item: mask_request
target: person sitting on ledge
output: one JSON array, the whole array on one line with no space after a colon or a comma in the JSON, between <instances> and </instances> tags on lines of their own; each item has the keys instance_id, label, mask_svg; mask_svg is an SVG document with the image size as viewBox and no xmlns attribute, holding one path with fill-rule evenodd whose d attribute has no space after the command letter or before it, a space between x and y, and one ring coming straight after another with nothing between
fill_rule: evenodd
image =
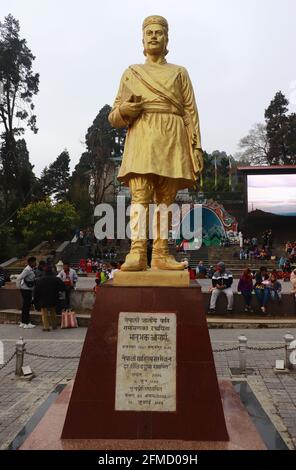
<instances>
[{"instance_id":1,"label":"person sitting on ledge","mask_svg":"<svg viewBox=\"0 0 296 470\"><path fill-rule=\"evenodd\" d=\"M277 300L280 304L282 301L282 292L281 294L282 288L281 283L277 280L277 276L273 273L271 273L269 280L270 280L270 284L269 286L271 299L274 301Z\"/></svg>"},{"instance_id":2,"label":"person sitting on ledge","mask_svg":"<svg viewBox=\"0 0 296 470\"><path fill-rule=\"evenodd\" d=\"M251 303L253 287L253 278L252 273L250 268L246 268L243 272L243 273L239 280L237 289L242 295L244 299L245 303L245 307L244 311L247 312L253 312L253 310L251 307Z\"/></svg>"},{"instance_id":3,"label":"person sitting on ledge","mask_svg":"<svg viewBox=\"0 0 296 470\"><path fill-rule=\"evenodd\" d=\"M270 289L268 288L270 284L269 277L266 267L261 267L259 271L256 275L255 278L255 285L254 287L256 296L261 309L262 313L266 313L266 306L270 296Z\"/></svg>"},{"instance_id":4,"label":"person sitting on ledge","mask_svg":"<svg viewBox=\"0 0 296 470\"><path fill-rule=\"evenodd\" d=\"M210 307L208 313L211 314L215 313L216 303L218 297L222 292L226 295L227 299L227 312L232 314L233 306L233 292L231 287L233 282L233 276L230 271L226 270L224 262L219 262L216 267L216 271L214 273L212 277L212 287L213 285L210 302Z\"/></svg>"}]
</instances>

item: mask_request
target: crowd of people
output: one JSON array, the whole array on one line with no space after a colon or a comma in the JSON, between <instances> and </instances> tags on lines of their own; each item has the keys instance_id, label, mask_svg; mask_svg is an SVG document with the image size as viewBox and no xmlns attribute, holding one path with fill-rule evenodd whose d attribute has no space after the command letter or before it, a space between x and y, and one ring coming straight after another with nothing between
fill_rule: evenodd
<instances>
[{"instance_id":1,"label":"crowd of people","mask_svg":"<svg viewBox=\"0 0 296 470\"><path fill-rule=\"evenodd\" d=\"M30 314L31 307L33 303L35 309L41 311L44 331L57 328L57 316L64 310L69 310L70 306L70 292L75 289L78 278L76 271L72 269L66 260L63 264L62 269L58 272L56 267L53 263L51 258L39 261L38 267L36 257L29 257L26 266L16 280L16 284L20 289L22 300L21 322L19 326L25 329L36 327L31 321Z\"/></svg>"},{"instance_id":2,"label":"crowd of people","mask_svg":"<svg viewBox=\"0 0 296 470\"><path fill-rule=\"evenodd\" d=\"M70 299L71 293L76 287L78 276L76 270L71 267L68 261L63 262L60 270L59 267L60 263L54 265L51 259L43 260L39 261L38 267L36 257L29 257L26 266L18 277L16 283L20 290L22 298L22 306L20 327L26 329L36 327L31 321L30 314L32 304L36 310L41 311L44 332L57 328L57 315L61 315L63 311L70 311ZM95 269L90 271L95 273L95 285L93 289L95 295L103 283L110 279L113 279L114 274L120 267L121 263L117 263L113 261L109 263L97 261L94 266Z\"/></svg>"},{"instance_id":3,"label":"crowd of people","mask_svg":"<svg viewBox=\"0 0 296 470\"><path fill-rule=\"evenodd\" d=\"M272 259L273 255L272 251L273 243L273 238L272 229L265 230L262 235L262 243L260 244L258 239L256 236L250 237L243 237L242 232L240 232L239 240L239 244L240 248L239 253L235 252L234 255L235 257L239 257L240 260L247 260L251 261L256 260L268 260Z\"/></svg>"},{"instance_id":4,"label":"crowd of people","mask_svg":"<svg viewBox=\"0 0 296 470\"><path fill-rule=\"evenodd\" d=\"M239 279L237 290L244 298L245 308L245 312L254 312L251 304L253 292L255 295L261 312L265 314L267 305L269 301L277 301L280 305L282 301L282 286L276 269L270 272L263 265L257 272L252 270L248 267L245 268ZM233 277L230 271L226 269L224 262L219 262L216 267L215 271L211 277L212 282L209 314L215 313L216 303L218 298L221 293L225 294L227 298L227 311L231 313L233 308L233 298L234 292L232 288L233 281ZM296 295L296 268L291 273L290 279L292 286L292 293Z\"/></svg>"},{"instance_id":5,"label":"crowd of people","mask_svg":"<svg viewBox=\"0 0 296 470\"><path fill-rule=\"evenodd\" d=\"M109 257L112 261L111 262L107 261L104 262L99 259L95 258L87 258L89 259L82 258L80 259L79 264L77 268L78 270L78 274L82 274L86 273L88 274L95 273L99 270L102 269L102 266L106 267L107 265L107 269L111 272L112 268L112 266L116 265L120 265L123 263L121 262L115 262L114 260L116 257L116 253L110 250L108 253ZM105 259L108 259L108 256L106 256Z\"/></svg>"},{"instance_id":6,"label":"crowd of people","mask_svg":"<svg viewBox=\"0 0 296 470\"><path fill-rule=\"evenodd\" d=\"M71 292L75 289L79 274L95 274L93 293L97 294L101 286L108 280L113 279L115 272L120 269L122 262L115 262L116 254L114 249L109 249L108 253L110 260L103 260L93 257L80 259L77 271L66 262L54 265L50 257L37 263L36 257L29 257L27 265L17 279L17 285L20 289L23 302L20 327L25 328L34 328L29 315L32 303L35 309L41 311L44 331L57 328L57 316L70 309L70 300ZM238 282L237 291L244 297L245 312L254 312L251 303L254 293L262 313L266 313L266 307L269 301L282 301L282 286L280 280L292 282L292 292L296 295L296 271L294 263L296 259L296 243L288 241L285 245L285 252L278 261L278 268L269 272L263 265L257 272L249 267L245 268ZM217 299L223 292L227 298L227 311L231 312L233 308L233 276L222 261L215 266L206 267L203 261L200 261L194 270L186 261L190 279L212 279L211 294L209 313L215 313ZM262 236L263 245L260 249L257 237L245 238L241 237L239 258L243 260L251 260L256 259L263 260L270 259L273 240L271 230L266 230ZM0 267L0 287L4 285L7 280L7 274L4 269ZM80 238L84 240L87 235L83 233Z\"/></svg>"}]
</instances>

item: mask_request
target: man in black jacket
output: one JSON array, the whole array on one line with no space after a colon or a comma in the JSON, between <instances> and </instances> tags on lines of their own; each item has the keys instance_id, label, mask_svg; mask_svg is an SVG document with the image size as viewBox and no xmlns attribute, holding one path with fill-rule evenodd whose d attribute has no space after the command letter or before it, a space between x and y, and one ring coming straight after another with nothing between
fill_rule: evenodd
<instances>
[{"instance_id":1,"label":"man in black jacket","mask_svg":"<svg viewBox=\"0 0 296 470\"><path fill-rule=\"evenodd\" d=\"M226 270L224 262L219 262L214 273L212 277L212 285L213 287L210 302L210 308L208 313L212 314L215 313L216 302L218 297L222 291L226 295L227 299L227 312L232 313L233 305L233 292L232 290L233 276L230 271Z\"/></svg>"},{"instance_id":2,"label":"man in black jacket","mask_svg":"<svg viewBox=\"0 0 296 470\"><path fill-rule=\"evenodd\" d=\"M50 324L49 320L48 313L50 314L51 325L52 329L56 329L57 327L56 308L58 301L59 292L65 291L65 286L61 279L57 277L53 271L50 266L47 266L45 272L45 276L37 280L35 290L35 303L41 309L43 325L43 331L50 331Z\"/></svg>"}]
</instances>

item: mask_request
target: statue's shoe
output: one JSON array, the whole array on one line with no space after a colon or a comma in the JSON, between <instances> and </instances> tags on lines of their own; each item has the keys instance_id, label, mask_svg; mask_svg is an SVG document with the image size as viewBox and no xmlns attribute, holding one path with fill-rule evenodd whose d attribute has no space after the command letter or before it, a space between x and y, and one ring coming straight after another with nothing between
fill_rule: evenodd
<instances>
[{"instance_id":1,"label":"statue's shoe","mask_svg":"<svg viewBox=\"0 0 296 470\"><path fill-rule=\"evenodd\" d=\"M121 271L143 271L147 270L147 258L144 256L140 254L136 253L131 253L127 255L124 263L121 267Z\"/></svg>"},{"instance_id":2,"label":"statue's shoe","mask_svg":"<svg viewBox=\"0 0 296 470\"><path fill-rule=\"evenodd\" d=\"M176 261L173 256L170 255L162 257L152 258L151 264L151 268L153 269L166 270L184 270L185 268L185 263Z\"/></svg>"}]
</instances>

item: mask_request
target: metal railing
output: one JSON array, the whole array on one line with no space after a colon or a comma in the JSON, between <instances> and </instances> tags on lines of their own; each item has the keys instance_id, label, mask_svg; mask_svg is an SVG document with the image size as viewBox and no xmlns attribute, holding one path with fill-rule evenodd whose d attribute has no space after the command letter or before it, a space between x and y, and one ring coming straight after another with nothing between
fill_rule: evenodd
<instances>
[{"instance_id":1,"label":"metal railing","mask_svg":"<svg viewBox=\"0 0 296 470\"><path fill-rule=\"evenodd\" d=\"M241 373L247 373L247 355L248 351L258 351L256 352L283 350L284 352L284 365L286 370L289 371L296 370L296 342L293 335L288 333L284 335L282 344L263 346L249 346L247 337L241 334L238 338L238 344L231 346L218 348L211 350L216 354L235 351L238 351L239 369ZM22 370L24 363L25 355L32 357L46 359L73 360L79 360L81 355L74 355L70 356L50 354L43 354L27 351L25 340L21 337L16 343L16 349L12 354L0 367L0 371L4 368L16 357L15 374L17 376L23 376L23 370Z\"/></svg>"}]
</instances>

